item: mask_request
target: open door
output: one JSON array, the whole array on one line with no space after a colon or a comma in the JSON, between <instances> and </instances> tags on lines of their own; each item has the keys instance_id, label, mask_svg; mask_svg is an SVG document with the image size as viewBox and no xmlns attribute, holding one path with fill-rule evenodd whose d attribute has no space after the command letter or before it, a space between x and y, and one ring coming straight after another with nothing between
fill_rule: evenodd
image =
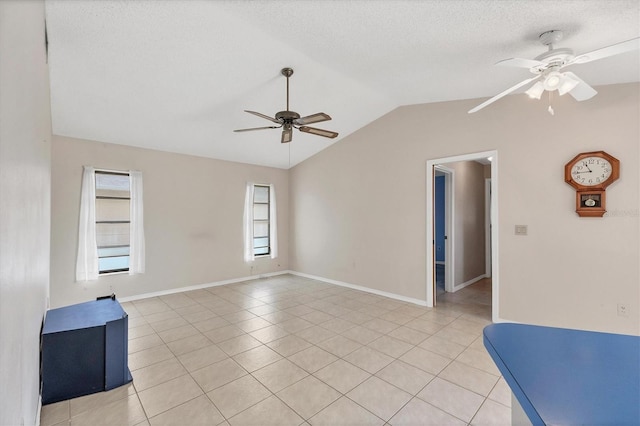
<instances>
[{"instance_id":1,"label":"open door","mask_svg":"<svg viewBox=\"0 0 640 426\"><path fill-rule=\"evenodd\" d=\"M434 238L432 241L432 254L431 259L426 260L431 266L431 273L434 278L432 281L432 287L431 291L434 296L432 300L432 306L436 307L436 299L435 295L437 294L436 284L436 280L435 278L436 274L435 257L435 252L434 248L436 243ZM432 216L435 216L435 189L436 187L434 178L431 183L432 189L432 194L434 194L434 201L432 204ZM435 220L432 224L432 235L436 234L435 233ZM435 166L432 166L432 174L435 174Z\"/></svg>"},{"instance_id":2,"label":"open door","mask_svg":"<svg viewBox=\"0 0 640 426\"><path fill-rule=\"evenodd\" d=\"M434 232L434 244L433 248L434 254L433 264L434 270L434 303L437 302L437 296L443 295L445 291L450 291L452 273L450 269L451 263L448 254L449 242L448 237L451 220L448 215L451 210L451 194L450 194L452 175L452 170L439 166L434 166L434 198L433 202Z\"/></svg>"}]
</instances>

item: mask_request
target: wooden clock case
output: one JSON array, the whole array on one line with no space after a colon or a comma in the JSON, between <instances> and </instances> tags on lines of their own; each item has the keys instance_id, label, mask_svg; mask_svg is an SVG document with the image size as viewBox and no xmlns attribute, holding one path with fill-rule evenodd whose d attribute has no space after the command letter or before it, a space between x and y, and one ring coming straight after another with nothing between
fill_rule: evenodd
<instances>
[{"instance_id":1,"label":"wooden clock case","mask_svg":"<svg viewBox=\"0 0 640 426\"><path fill-rule=\"evenodd\" d=\"M606 212L606 188L619 178L620 170L620 161L604 151L594 151L590 152L580 153L565 165L565 181L576 189L576 213L581 217L602 217ZM583 160L592 157L597 157L608 161L611 166L611 173L609 177L602 182L595 185L583 185L572 179L571 172L573 166Z\"/></svg>"}]
</instances>

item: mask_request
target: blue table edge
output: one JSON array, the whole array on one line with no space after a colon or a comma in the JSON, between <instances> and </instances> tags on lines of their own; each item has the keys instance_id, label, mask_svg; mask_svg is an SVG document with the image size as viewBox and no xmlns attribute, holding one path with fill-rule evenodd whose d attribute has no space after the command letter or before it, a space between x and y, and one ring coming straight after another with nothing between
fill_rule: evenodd
<instances>
[{"instance_id":1,"label":"blue table edge","mask_svg":"<svg viewBox=\"0 0 640 426\"><path fill-rule=\"evenodd\" d=\"M505 380L509 386L513 394L533 425L536 426L540 425L545 426L544 422L533 405L526 396L519 384L515 379L513 375L504 362L488 338L485 332L486 328L483 331L483 342L485 347Z\"/></svg>"}]
</instances>

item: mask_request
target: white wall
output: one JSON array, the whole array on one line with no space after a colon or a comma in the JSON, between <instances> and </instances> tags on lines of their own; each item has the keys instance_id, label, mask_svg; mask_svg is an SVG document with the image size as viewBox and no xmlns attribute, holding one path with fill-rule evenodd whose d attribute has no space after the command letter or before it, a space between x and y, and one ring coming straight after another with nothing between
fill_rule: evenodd
<instances>
[{"instance_id":1,"label":"white wall","mask_svg":"<svg viewBox=\"0 0 640 426\"><path fill-rule=\"evenodd\" d=\"M288 270L288 172L284 170L111 144L76 139L54 135L53 139L52 162L51 305L57 307L89 300L114 292L120 298L146 294ZM83 165L119 170L139 169L143 173L146 252L146 273L136 275L121 274L101 277L97 280L80 283L75 282L75 269L82 170ZM277 259L259 258L250 264L243 261L243 247L242 224L246 181L274 184L277 198L279 254Z\"/></svg>"},{"instance_id":2,"label":"white wall","mask_svg":"<svg viewBox=\"0 0 640 426\"><path fill-rule=\"evenodd\" d=\"M17 1L0 1L0 322L0 425L36 424L38 416L39 386L39 338L48 293L49 271L50 191L50 146L51 132L48 77L44 45L44 1Z\"/></svg>"},{"instance_id":3,"label":"white wall","mask_svg":"<svg viewBox=\"0 0 640 426\"><path fill-rule=\"evenodd\" d=\"M426 168L426 160L493 150L498 150L499 226L500 317L507 320L573 328L640 334L639 217L639 193L640 87L637 83L597 87L599 95L581 104L568 97L554 98L555 116L548 115L545 102L530 100L524 95L509 96L475 114L466 114L479 100L448 102L400 107L290 170L291 225L290 266L292 270L424 300L426 295ZM579 218L575 212L575 192L564 180L564 165L579 152L604 150L621 160L621 178L607 189L607 218ZM528 224L529 235L525 237L513 235L515 224ZM630 312L628 317L617 316L617 303L626 302Z\"/></svg>"}]
</instances>

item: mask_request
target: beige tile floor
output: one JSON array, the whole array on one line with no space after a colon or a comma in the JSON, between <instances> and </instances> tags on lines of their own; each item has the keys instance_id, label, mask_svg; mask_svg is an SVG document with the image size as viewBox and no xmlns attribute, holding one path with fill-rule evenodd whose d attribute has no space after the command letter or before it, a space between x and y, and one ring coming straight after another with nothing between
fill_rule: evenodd
<instances>
[{"instance_id":1,"label":"beige tile floor","mask_svg":"<svg viewBox=\"0 0 640 426\"><path fill-rule=\"evenodd\" d=\"M483 346L481 334L484 326L490 323L491 282L484 280L453 294L439 296L437 307L432 309L291 275L282 276L122 303L129 316L129 365L134 379L132 383L113 390L44 406L41 413L42 425L367 425L510 425L510 391Z\"/></svg>"}]
</instances>

